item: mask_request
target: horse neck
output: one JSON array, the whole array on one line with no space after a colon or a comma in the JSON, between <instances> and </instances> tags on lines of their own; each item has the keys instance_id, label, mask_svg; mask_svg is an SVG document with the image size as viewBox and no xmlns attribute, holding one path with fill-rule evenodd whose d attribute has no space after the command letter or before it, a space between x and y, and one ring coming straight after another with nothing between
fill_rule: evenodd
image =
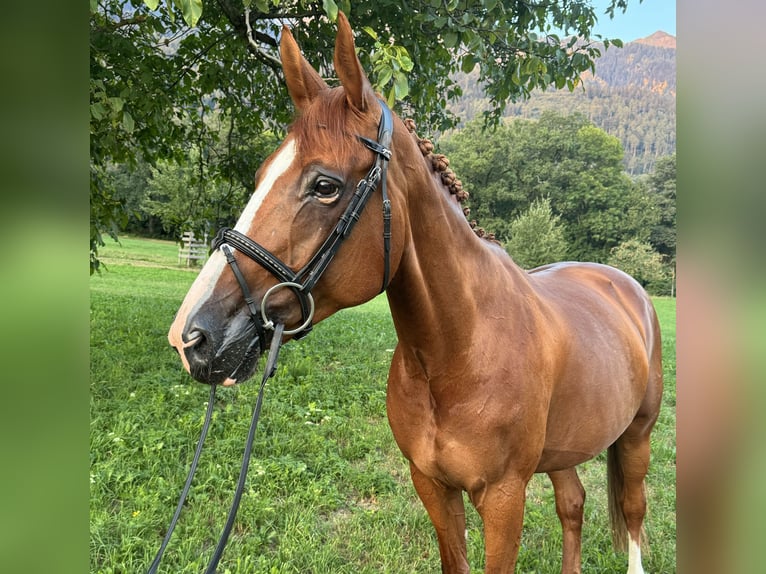
<instances>
[{"instance_id":1,"label":"horse neck","mask_svg":"<svg viewBox=\"0 0 766 574\"><path fill-rule=\"evenodd\" d=\"M515 309L534 296L526 275L497 244L478 237L470 227L460 206L441 183L439 176L432 171L427 161L423 161L424 169L407 170L406 215L407 236L406 243L397 272L388 290L389 303L400 343L444 365L452 358L457 359L455 350L480 324L487 313L507 313L509 317L515 316ZM422 158L416 146L409 157Z\"/></svg>"}]
</instances>

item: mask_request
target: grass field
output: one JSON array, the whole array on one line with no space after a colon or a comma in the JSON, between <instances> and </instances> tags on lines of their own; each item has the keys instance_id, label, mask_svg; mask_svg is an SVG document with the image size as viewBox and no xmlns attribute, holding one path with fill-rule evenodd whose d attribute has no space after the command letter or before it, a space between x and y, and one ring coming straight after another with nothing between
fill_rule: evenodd
<instances>
[{"instance_id":1,"label":"grass field","mask_svg":"<svg viewBox=\"0 0 766 574\"><path fill-rule=\"evenodd\" d=\"M221 574L270 573L434 573L440 570L435 533L411 485L406 463L394 443L385 415L385 388L388 365L396 340L385 297L379 297L363 306L343 311L316 326L311 335L282 349L277 376L269 381L246 488L232 536L218 570ZM167 329L196 272L177 266L177 245L171 242L125 238L100 250L108 271L91 277L91 366L90 521L91 573L135 573L147 570L170 520L198 438L209 390L188 377L166 339ZM218 392L212 426L189 499L159 571L198 574L208 562L230 505L257 390L256 380ZM652 464L647 481L649 550L643 561L648 574L675 573L675 299L655 299L663 330L666 386L662 412L653 436ZM559 573L561 536L549 479L536 475L529 486L522 546L516 571L520 573ZM587 492L583 541L583 572L625 572L628 558L612 551L606 507L605 456L580 466L580 475ZM469 560L475 572L483 572L482 526L476 512L467 503Z\"/></svg>"}]
</instances>

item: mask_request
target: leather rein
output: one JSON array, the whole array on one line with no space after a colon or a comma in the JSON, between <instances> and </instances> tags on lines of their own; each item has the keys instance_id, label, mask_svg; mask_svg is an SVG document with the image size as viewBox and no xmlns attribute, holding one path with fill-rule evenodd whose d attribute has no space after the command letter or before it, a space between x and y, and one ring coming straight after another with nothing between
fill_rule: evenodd
<instances>
[{"instance_id":1,"label":"leather rein","mask_svg":"<svg viewBox=\"0 0 766 574\"><path fill-rule=\"evenodd\" d=\"M314 312L314 303L311 291L329 265L345 239L349 235L370 197L379 185L382 193L383 207L384 275L381 292L387 288L390 276L391 206L387 191L386 176L393 133L392 113L383 101L379 100L382 111L377 142L357 134L358 139L377 156L366 177L359 181L349 203L334 229L305 266L296 272L265 248L245 235L231 228L222 228L214 240L212 247L223 252L242 290L249 313L256 330L256 337L249 345L242 360L231 376L234 380L239 369L254 357L256 343L262 355L266 349L265 332L271 329L273 333L267 363L263 374L246 441L239 477L225 525L204 574L215 574L234 522L245 484L249 462L262 404L266 382L275 374L283 336L292 335L297 339L304 337L311 331ZM178 521L193 479L212 418L216 386L212 384L207 409L200 436L190 468L173 517L164 538L147 574L156 574L162 557ZM271 294L281 288L290 288L296 295L301 306L302 324L295 329L285 330L283 324L269 320L266 311L266 301ZM234 255L235 249L261 265L280 281L264 293L259 309L254 300Z\"/></svg>"}]
</instances>

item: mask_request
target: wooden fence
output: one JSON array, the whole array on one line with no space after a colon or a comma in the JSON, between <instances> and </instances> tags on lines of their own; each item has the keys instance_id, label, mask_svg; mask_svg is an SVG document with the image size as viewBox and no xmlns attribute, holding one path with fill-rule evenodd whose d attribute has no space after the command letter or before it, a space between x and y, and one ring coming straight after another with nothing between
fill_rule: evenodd
<instances>
[{"instance_id":1,"label":"wooden fence","mask_svg":"<svg viewBox=\"0 0 766 574\"><path fill-rule=\"evenodd\" d=\"M206 233L202 240L196 238L193 232L187 231L183 233L181 238L182 242L179 248L178 256L179 264L184 264L188 267L195 266L198 262L202 263L207 259L209 251L209 247Z\"/></svg>"}]
</instances>

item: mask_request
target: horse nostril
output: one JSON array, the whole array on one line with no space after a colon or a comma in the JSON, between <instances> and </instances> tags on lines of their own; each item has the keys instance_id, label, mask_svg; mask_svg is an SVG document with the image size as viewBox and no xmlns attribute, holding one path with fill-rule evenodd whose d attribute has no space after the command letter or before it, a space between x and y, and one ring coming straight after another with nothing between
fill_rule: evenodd
<instances>
[{"instance_id":1,"label":"horse nostril","mask_svg":"<svg viewBox=\"0 0 766 574\"><path fill-rule=\"evenodd\" d=\"M182 344L182 348L186 349L186 348L197 345L202 342L206 339L205 335L201 330L195 329L186 335L187 340Z\"/></svg>"},{"instance_id":2,"label":"horse nostril","mask_svg":"<svg viewBox=\"0 0 766 574\"><path fill-rule=\"evenodd\" d=\"M201 365L207 363L210 359L211 348L210 346L211 338L210 333L197 325L192 325L188 331L184 333L182 339L183 341L180 349L186 357L190 364L194 364Z\"/></svg>"}]
</instances>

